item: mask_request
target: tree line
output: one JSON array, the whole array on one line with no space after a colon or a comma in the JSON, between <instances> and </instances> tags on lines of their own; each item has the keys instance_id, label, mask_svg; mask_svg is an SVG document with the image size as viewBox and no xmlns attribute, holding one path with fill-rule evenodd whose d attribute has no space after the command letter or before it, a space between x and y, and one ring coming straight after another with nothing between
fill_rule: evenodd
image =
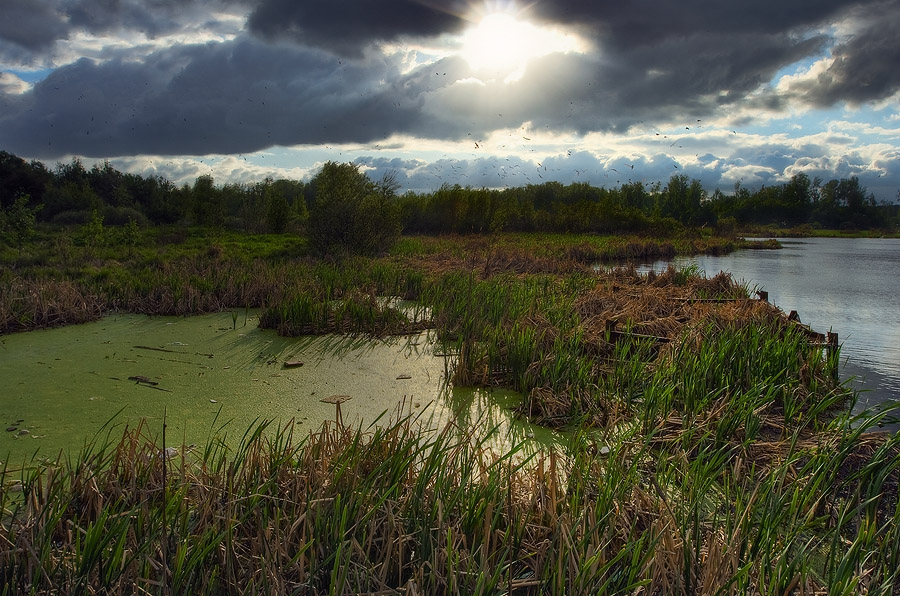
<instances>
[{"instance_id":1,"label":"tree line","mask_svg":"<svg viewBox=\"0 0 900 596\"><path fill-rule=\"evenodd\" d=\"M610 189L583 183L548 182L507 189L489 189L447 184L432 192L398 194L399 186L392 175L374 182L354 164L329 163L308 182L268 178L259 182L216 185L211 175L199 176L193 183L178 186L163 177L123 173L104 160L88 169L78 158L51 169L39 161L28 161L0 150L0 208L8 233L22 217L60 224L88 224L98 215L107 225L120 226L134 221L138 226L177 224L231 228L256 233L306 232L327 250L352 235L370 251L384 246L384 238L374 238L373 225L376 221L384 234L405 233L483 233L503 231L535 231L569 233L645 233L663 235L688 227L715 227L726 232L757 225L808 226L836 229L895 229L898 224L897 206L877 202L855 177L825 182L798 173L785 183L752 190L736 184L733 193L707 192L698 180L674 174L666 184L629 183Z\"/></svg>"}]
</instances>

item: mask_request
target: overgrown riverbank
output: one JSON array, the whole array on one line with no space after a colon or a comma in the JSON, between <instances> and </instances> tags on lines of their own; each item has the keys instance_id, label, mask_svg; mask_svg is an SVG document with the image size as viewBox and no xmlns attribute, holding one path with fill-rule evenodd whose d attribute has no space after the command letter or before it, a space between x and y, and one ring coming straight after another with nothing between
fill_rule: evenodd
<instances>
[{"instance_id":1,"label":"overgrown riverbank","mask_svg":"<svg viewBox=\"0 0 900 596\"><path fill-rule=\"evenodd\" d=\"M330 301L355 291L367 297L416 295L429 271L478 267L484 277L503 272L530 273L568 273L587 270L593 263L626 259L656 259L680 254L725 253L745 245L741 241L715 237L678 237L660 240L635 237L536 235L409 237L402 239L389 255L381 258L351 257L321 260L309 256L305 239L291 235L247 235L228 232L176 228L148 230L130 239L114 238L99 244L60 229L46 231L20 249L6 248L0 255L0 334L94 320L109 312L128 312L155 315L188 315L234 309L275 306L296 295L311 293L316 300ZM335 330L317 326L316 332ZM339 330L354 331L351 325Z\"/></svg>"},{"instance_id":2,"label":"overgrown riverbank","mask_svg":"<svg viewBox=\"0 0 900 596\"><path fill-rule=\"evenodd\" d=\"M201 237L133 246L131 251L54 252L52 236L8 261L0 309L6 332L94 317L111 310L184 315L213 310L261 307L261 323L284 334L339 333L379 336L432 328L452 365L448 372L456 385L514 388L524 396L518 414L568 431L568 444L533 455L519 444L499 453L455 425L429 430L403 414L366 430L330 423L302 438L293 428L254 427L235 449L215 439L193 450L177 449L139 426L121 439L33 469L3 471L0 578L8 593L82 593L142 590L154 594L282 593L287 594L511 594L666 593L686 594L891 593L900 589L900 509L897 498L900 446L899 437L869 432L880 418L847 414L854 395L838 381L839 347L795 322L724 273L708 279L689 269L639 275L632 269L599 266L624 255L636 259L733 249L735 241L694 236L662 240L581 236L407 237L384 258L311 259L300 242L284 237L240 239L223 234L207 243Z\"/></svg>"}]
</instances>

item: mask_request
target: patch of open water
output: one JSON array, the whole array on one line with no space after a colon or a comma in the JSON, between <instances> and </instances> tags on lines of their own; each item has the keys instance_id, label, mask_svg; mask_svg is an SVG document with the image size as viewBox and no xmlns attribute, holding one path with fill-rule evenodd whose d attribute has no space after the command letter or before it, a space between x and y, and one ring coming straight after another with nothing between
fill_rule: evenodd
<instances>
[{"instance_id":1,"label":"patch of open water","mask_svg":"<svg viewBox=\"0 0 900 596\"><path fill-rule=\"evenodd\" d=\"M115 315L87 324L15 334L0 338L0 378L3 384L0 412L0 456L19 463L40 448L40 455L52 457L61 449L79 448L111 419L112 437L119 438L124 426L146 418L153 433L160 433L165 418L167 445L200 444L216 434L239 438L256 420L271 420L280 426L291 421L300 437L335 416L335 405L319 401L338 394L352 398L341 406L344 423L365 426L384 415L402 411L418 415L429 427L438 428L451 419L463 429L496 427L501 441L513 443L531 437L554 442L558 434L515 418L512 409L522 398L514 392L449 388L445 378L451 360L435 353L435 345L427 333L378 341L334 336L287 338L257 327L256 313L239 311L236 323L229 312L183 318ZM285 367L285 361L301 361L301 366Z\"/></svg>"}]
</instances>

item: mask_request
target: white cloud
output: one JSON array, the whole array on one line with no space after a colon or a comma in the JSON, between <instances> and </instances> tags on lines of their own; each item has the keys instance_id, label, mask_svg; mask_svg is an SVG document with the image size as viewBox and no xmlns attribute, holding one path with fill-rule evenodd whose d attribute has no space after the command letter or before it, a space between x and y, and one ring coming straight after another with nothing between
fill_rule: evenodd
<instances>
[{"instance_id":1,"label":"white cloud","mask_svg":"<svg viewBox=\"0 0 900 596\"><path fill-rule=\"evenodd\" d=\"M31 85L16 75L10 72L0 72L0 94L21 95L30 89Z\"/></svg>"}]
</instances>

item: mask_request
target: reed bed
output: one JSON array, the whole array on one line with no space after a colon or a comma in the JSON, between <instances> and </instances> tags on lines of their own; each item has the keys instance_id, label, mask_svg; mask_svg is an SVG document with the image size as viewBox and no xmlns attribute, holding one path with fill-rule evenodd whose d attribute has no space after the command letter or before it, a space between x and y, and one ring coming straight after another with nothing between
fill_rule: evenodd
<instances>
[{"instance_id":1,"label":"reed bed","mask_svg":"<svg viewBox=\"0 0 900 596\"><path fill-rule=\"evenodd\" d=\"M604 251L649 252L639 241L580 238L566 244L551 237L504 236L490 239L406 239L390 258L310 261L231 254L220 248L135 263L92 262L74 279L19 271L0 292L2 331L61 324L114 309L161 314L181 314L250 306L263 307L262 323L283 333L401 333L432 326L453 364L450 373L455 384L511 387L523 393L521 416L570 431L567 445L538 452L515 445L500 453L488 449L489 438L455 427L429 429L402 414L364 430L330 422L305 437L294 436L293 426L250 428L236 447L214 435L200 449L174 449L139 425L115 441L98 441L77 454L0 473L0 594L358 594L887 594L900 592L900 438L868 432L884 415L849 416L853 395L836 378L839 354L724 273L707 279L688 269L639 276L632 267L599 272L590 267Z\"/></svg>"},{"instance_id":2,"label":"reed bed","mask_svg":"<svg viewBox=\"0 0 900 596\"><path fill-rule=\"evenodd\" d=\"M849 399L850 393L837 382L838 349L822 345L808 331L793 324L776 306L750 297L750 290L723 273L708 279L694 272L669 270L659 275L638 275L632 268L603 272L580 272L565 276L500 274L484 278L478 268L465 271L452 271L439 276L423 294L423 301L430 306L434 324L457 357L453 379L458 385L509 386L526 394L522 412L532 419L551 426L565 426L577 422L610 428L638 415L646 399L676 399L708 406L708 395L738 396L758 385L777 387L787 421L802 415L808 403L833 394Z\"/></svg>"},{"instance_id":3,"label":"reed bed","mask_svg":"<svg viewBox=\"0 0 900 596\"><path fill-rule=\"evenodd\" d=\"M166 449L140 425L116 441L89 446L79 455L30 469L1 471L0 585L4 594L144 593L149 594L658 594L893 593L899 588L900 514L896 500L900 447L896 436L864 435L832 421L828 433L809 440L799 428L774 445L755 444L772 452L767 460L715 440L713 420L699 430L683 429L679 440L659 441L659 431L628 433L600 449L594 436L576 432L565 447L526 456L519 445L499 454L484 448L485 441L452 426L429 431L407 415L365 430L331 422L305 437L295 437L290 424L273 430L264 423L249 430L233 450L214 439L196 451Z\"/></svg>"},{"instance_id":4,"label":"reed bed","mask_svg":"<svg viewBox=\"0 0 900 596\"><path fill-rule=\"evenodd\" d=\"M0 297L0 334L89 321L112 311L184 316L236 308L275 307L307 294L320 301L333 301L349 293L419 300L428 282L451 271L476 271L482 279L504 274L569 276L589 273L595 263L624 257L645 259L690 253L731 250L735 245L731 240L719 238L675 239L671 242L639 238L518 234L445 238L415 237L404 238L389 257L378 259L347 258L340 260L313 261L303 255L303 245L290 237L217 235L213 238L192 235L188 230L157 234L160 244L153 244L153 234L145 234L148 246L127 248L111 246L92 249L74 245L62 231L49 236L4 263L0 276L4 289ZM323 326L322 330L341 331L341 327Z\"/></svg>"},{"instance_id":5,"label":"reed bed","mask_svg":"<svg viewBox=\"0 0 900 596\"><path fill-rule=\"evenodd\" d=\"M392 305L391 301L379 299L375 294L352 293L338 300L328 302L320 300L309 294L296 294L275 307L267 308L260 318L260 327L274 329L282 336L320 335L334 333L350 335L359 334L375 337L416 333L431 327L431 323L421 316L424 310L415 308L402 309Z\"/></svg>"},{"instance_id":6,"label":"reed bed","mask_svg":"<svg viewBox=\"0 0 900 596\"><path fill-rule=\"evenodd\" d=\"M105 312L105 302L99 294L76 283L65 281L33 280L15 277L0 285L0 334L18 331L86 322L99 319Z\"/></svg>"},{"instance_id":7,"label":"reed bed","mask_svg":"<svg viewBox=\"0 0 900 596\"><path fill-rule=\"evenodd\" d=\"M373 328L369 317L374 314L381 322L373 327L380 334L385 323L390 332L398 332L401 318L395 309L386 309L381 298L389 295L415 301L421 293L425 282L424 274L407 265L387 260L348 259L340 263L302 260L289 261L241 258L224 254L217 250L208 250L170 259L155 257L138 264L113 261L91 264L72 274L61 277L33 270L15 277L7 273L0 289L0 334L90 321L112 312L128 312L165 316L184 316L240 308L274 308L274 312L283 311L286 305L306 297L331 313L332 325L272 324L287 334L303 332L370 332Z\"/></svg>"}]
</instances>

